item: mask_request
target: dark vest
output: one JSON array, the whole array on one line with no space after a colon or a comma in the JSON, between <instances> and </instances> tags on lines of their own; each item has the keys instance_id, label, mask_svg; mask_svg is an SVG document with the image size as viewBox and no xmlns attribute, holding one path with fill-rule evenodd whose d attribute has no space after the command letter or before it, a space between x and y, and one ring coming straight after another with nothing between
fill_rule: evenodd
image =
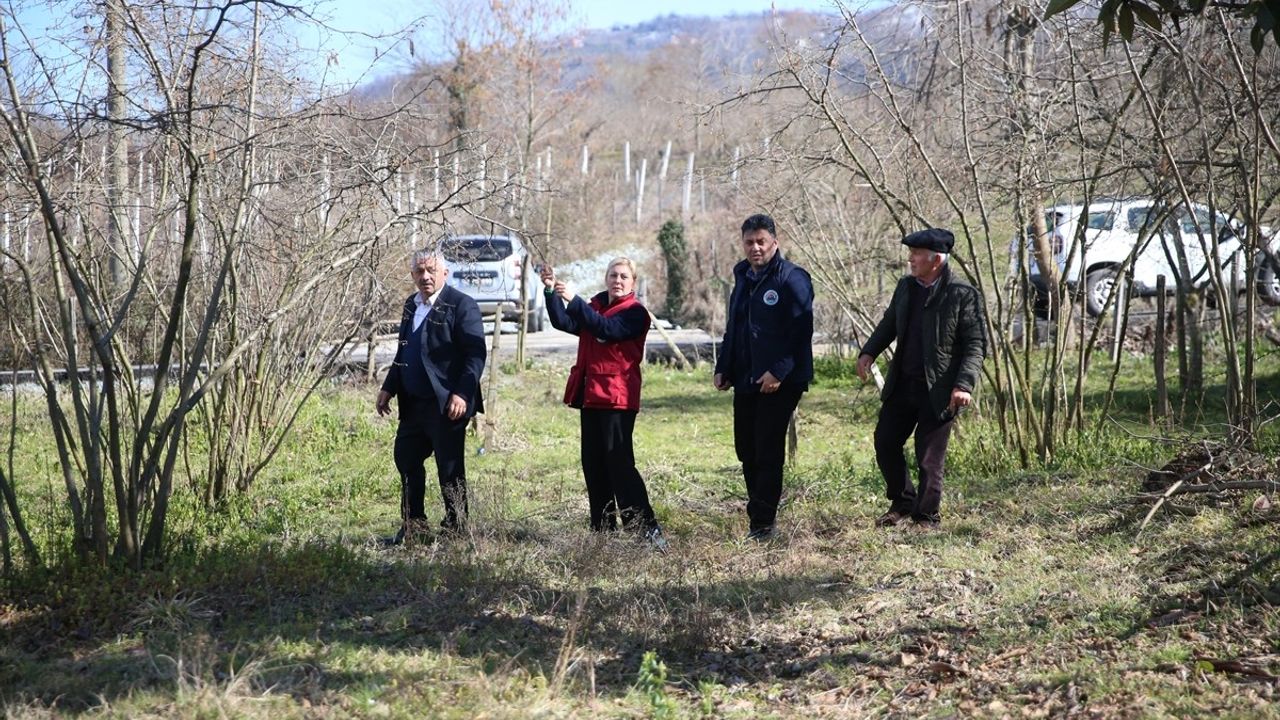
<instances>
[{"instance_id":1,"label":"dark vest","mask_svg":"<svg viewBox=\"0 0 1280 720\"><path fill-rule=\"evenodd\" d=\"M401 376L402 388L404 392L417 398L428 399L434 399L431 382L423 362L423 335L429 321L430 313L428 319L424 319L418 329L410 332L403 356L406 361Z\"/></svg>"}]
</instances>

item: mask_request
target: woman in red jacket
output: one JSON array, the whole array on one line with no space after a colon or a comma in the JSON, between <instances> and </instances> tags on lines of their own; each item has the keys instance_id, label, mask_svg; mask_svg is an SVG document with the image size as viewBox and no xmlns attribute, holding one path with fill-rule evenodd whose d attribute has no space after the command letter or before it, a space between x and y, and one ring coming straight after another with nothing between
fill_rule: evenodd
<instances>
[{"instance_id":1,"label":"woman in red jacket","mask_svg":"<svg viewBox=\"0 0 1280 720\"><path fill-rule=\"evenodd\" d=\"M635 466L632 436L640 403L641 369L650 322L649 312L635 299L636 270L631 260L621 257L610 261L605 278L606 290L587 301L573 294L563 281L556 280L553 268L545 265L541 272L551 324L556 328L579 336L576 365L571 369L563 402L580 410L581 460L588 493L592 531L615 530L620 515L623 527L637 529L660 550L667 546L651 506L643 480Z\"/></svg>"}]
</instances>

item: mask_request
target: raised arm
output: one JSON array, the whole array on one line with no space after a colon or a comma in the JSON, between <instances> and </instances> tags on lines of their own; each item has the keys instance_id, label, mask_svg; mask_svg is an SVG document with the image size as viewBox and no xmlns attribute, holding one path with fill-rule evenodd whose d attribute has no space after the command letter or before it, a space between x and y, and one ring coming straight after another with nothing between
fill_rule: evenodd
<instances>
[{"instance_id":1,"label":"raised arm","mask_svg":"<svg viewBox=\"0 0 1280 720\"><path fill-rule=\"evenodd\" d=\"M548 315L552 326L559 330L576 335L580 333L579 325L574 318L568 314L564 301L549 287L544 293Z\"/></svg>"},{"instance_id":2,"label":"raised arm","mask_svg":"<svg viewBox=\"0 0 1280 720\"><path fill-rule=\"evenodd\" d=\"M638 304L616 315L606 317L595 311L581 296L577 296L566 306L567 314L575 321L577 326L586 330L598 339L608 342L614 342L636 338L646 334L650 326L649 312L642 306Z\"/></svg>"}]
</instances>

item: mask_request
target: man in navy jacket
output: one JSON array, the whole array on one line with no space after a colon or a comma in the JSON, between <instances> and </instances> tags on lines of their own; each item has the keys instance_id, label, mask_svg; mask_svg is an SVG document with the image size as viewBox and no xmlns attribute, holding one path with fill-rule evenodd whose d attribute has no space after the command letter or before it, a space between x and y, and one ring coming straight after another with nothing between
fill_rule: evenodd
<instances>
[{"instance_id":1,"label":"man in navy jacket","mask_svg":"<svg viewBox=\"0 0 1280 720\"><path fill-rule=\"evenodd\" d=\"M390 544L401 544L408 533L425 525L425 460L434 453L445 509L442 525L446 530L458 530L465 521L467 513L464 440L468 419L484 409L479 381L487 358L480 310L474 299L444 283L449 270L444 256L423 249L413 254L409 268L418 291L405 300L396 357L377 397L376 408L380 416L390 414L390 398L399 397L399 420L393 456L402 480L402 515L404 523L395 537L387 540Z\"/></svg>"},{"instance_id":2,"label":"man in navy jacket","mask_svg":"<svg viewBox=\"0 0 1280 720\"><path fill-rule=\"evenodd\" d=\"M736 454L741 463L748 494L747 512L751 523L748 538L762 542L773 537L777 510L781 499L786 429L801 397L812 379L813 291L810 275L802 268L786 260L779 251L775 223L768 215L759 214L748 217L741 227L744 259L734 267L735 283L729 303L725 333L712 382L718 390L734 389L734 437Z\"/></svg>"}]
</instances>

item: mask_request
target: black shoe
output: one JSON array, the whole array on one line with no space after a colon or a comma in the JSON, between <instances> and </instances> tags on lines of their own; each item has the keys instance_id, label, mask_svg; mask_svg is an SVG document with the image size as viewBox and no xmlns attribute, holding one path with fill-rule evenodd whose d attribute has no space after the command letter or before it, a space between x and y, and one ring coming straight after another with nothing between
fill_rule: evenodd
<instances>
[{"instance_id":1,"label":"black shoe","mask_svg":"<svg viewBox=\"0 0 1280 720\"><path fill-rule=\"evenodd\" d=\"M406 533L406 529L404 525L402 525L394 536L382 536L379 540L380 545L384 547L394 547L403 545Z\"/></svg>"},{"instance_id":2,"label":"black shoe","mask_svg":"<svg viewBox=\"0 0 1280 720\"><path fill-rule=\"evenodd\" d=\"M465 535L467 531L467 527L465 519L452 519L446 518L440 522L441 535L445 537L457 538Z\"/></svg>"},{"instance_id":3,"label":"black shoe","mask_svg":"<svg viewBox=\"0 0 1280 720\"><path fill-rule=\"evenodd\" d=\"M772 540L775 536L775 530L773 526L765 526L767 527L758 528L751 530L746 537L747 539L762 543Z\"/></svg>"},{"instance_id":4,"label":"black shoe","mask_svg":"<svg viewBox=\"0 0 1280 720\"><path fill-rule=\"evenodd\" d=\"M381 538L380 543L385 547L395 547L407 544L422 543L430 540L430 532L424 519L415 519L408 521L401 526L395 535Z\"/></svg>"}]
</instances>

